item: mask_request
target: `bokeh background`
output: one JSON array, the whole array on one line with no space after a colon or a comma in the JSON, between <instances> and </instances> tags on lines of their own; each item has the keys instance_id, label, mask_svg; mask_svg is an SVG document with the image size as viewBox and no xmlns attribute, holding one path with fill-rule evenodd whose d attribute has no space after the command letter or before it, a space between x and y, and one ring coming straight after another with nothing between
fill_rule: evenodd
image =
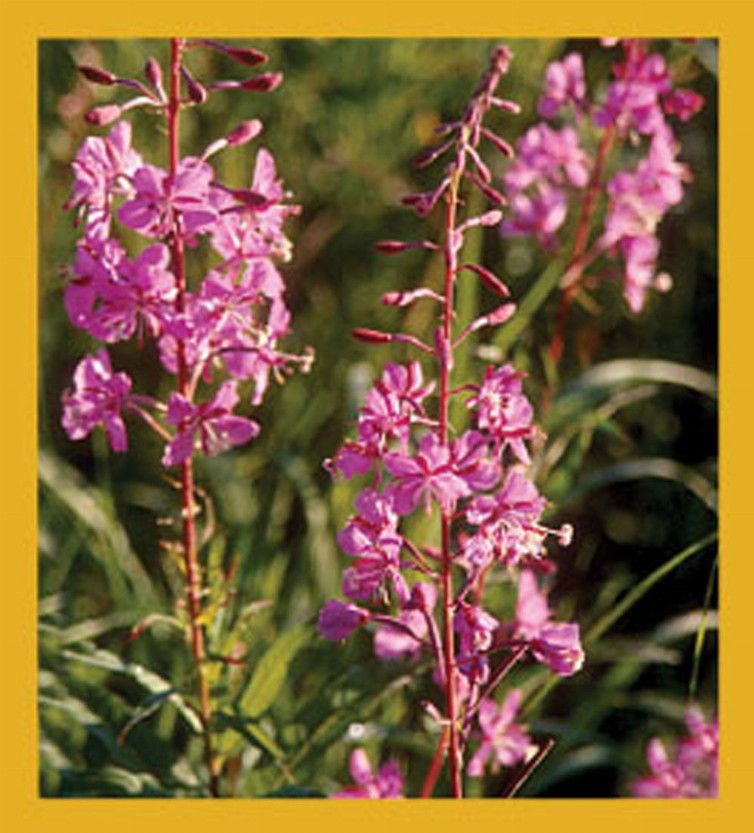
<instances>
[{"instance_id":1,"label":"bokeh background","mask_svg":"<svg viewBox=\"0 0 754 833\"><path fill-rule=\"evenodd\" d=\"M284 71L285 84L272 95L218 93L185 119L184 152L197 151L242 119L261 117L266 129L258 143L270 148L302 214L289 224L295 255L284 267L295 328L287 343L294 352L312 344L317 356L312 372L273 389L257 416L264 430L254 445L200 463L199 476L216 512L216 538L205 554L215 581L236 564L229 599L210 637L247 663L217 671L218 728L234 795L325 795L348 781L347 756L354 745L365 745L373 760L391 754L403 761L411 794L420 786L437 742L417 701L435 693L408 665L376 662L366 633L341 646L319 640L314 627L319 606L338 592L343 564L334 536L350 512L356 484L332 481L322 465L347 437L362 396L383 363L410 357L398 348L367 347L348 338L352 326L393 329L404 314L378 304L382 292L439 280L439 263L422 252L391 260L374 252L374 241L417 236L424 225L398 201L432 179L410 165L439 122L456 114L474 87L494 40L327 40L248 41L270 55L270 69ZM139 75L147 56L167 57L167 43L144 40L85 42L59 40L39 43L39 439L40 791L47 796L201 795L201 745L191 725L192 670L182 636L168 622L183 581L160 543L177 498L159 467L160 445L143 426L133 425L128 455L111 454L102 435L74 444L60 428L60 397L90 340L66 319L61 295L76 239L72 216L61 209L70 192L70 161L90 129L82 115L114 94L78 79L76 63L98 64L126 77ZM677 131L693 177L684 200L661 224L662 264L675 279L671 293L652 296L640 315L628 314L618 280L601 282L572 313L565 357L556 369L545 359L558 295L551 293L514 341L502 333L466 352L459 375L480 371L480 359L510 360L527 373L527 391L535 403L550 403L540 417L550 438L537 462L540 487L554 504L550 520L574 524L575 544L555 555L560 569L553 595L559 614L597 632L641 581L716 527L717 399L717 150L716 45L713 41L657 42L679 80L706 96L705 110ZM525 668L515 680L528 694L528 716L533 732L556 737L555 749L522 790L523 796L623 796L631 779L644 770L644 747L649 736L678 737L689 696L714 711L717 687L716 553L712 546L689 558L642 593L623 615L587 644L588 661L582 673L558 685ZM595 42L551 40L510 41L515 57L502 93L523 105L520 116L499 116L495 126L512 142L533 122L546 64L574 47L584 54L591 89L605 83L613 54ZM486 265L507 278L516 299L524 298L553 259L526 240L505 241L493 232L473 239ZM159 391L164 384L153 348L119 344L111 350L115 366L128 370L141 389ZM166 156L159 120L136 111L133 144L159 165ZM245 186L254 167L252 145L214 158L225 181ZM195 51L190 64L198 78L232 77L236 67L215 53ZM466 314L487 303L469 280L460 290L459 303ZM405 315L404 328L421 333L431 326L428 309L418 307ZM248 694L258 667L269 682L251 706ZM129 640L130 629L151 614L151 625L139 639ZM499 783L473 785L476 794L494 795Z\"/></svg>"}]
</instances>

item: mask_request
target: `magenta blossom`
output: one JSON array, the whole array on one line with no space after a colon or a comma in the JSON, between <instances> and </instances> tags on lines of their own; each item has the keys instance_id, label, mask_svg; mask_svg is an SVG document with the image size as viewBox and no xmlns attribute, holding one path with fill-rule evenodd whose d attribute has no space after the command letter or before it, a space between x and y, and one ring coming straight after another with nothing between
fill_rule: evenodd
<instances>
[{"instance_id":1,"label":"magenta blossom","mask_svg":"<svg viewBox=\"0 0 754 833\"><path fill-rule=\"evenodd\" d=\"M369 761L363 749L357 749L352 752L349 765L350 773L356 784L336 793L331 797L341 799L348 798L352 799L375 798L403 798L404 779L397 761L389 760L380 767L377 774L373 774Z\"/></svg>"},{"instance_id":2,"label":"magenta blossom","mask_svg":"<svg viewBox=\"0 0 754 833\"><path fill-rule=\"evenodd\" d=\"M565 56L562 61L555 61L549 64L546 73L545 90L539 101L538 109L541 115L546 118L552 118L558 115L561 109L570 104L577 108L582 106L586 93L583 61L580 53L574 52Z\"/></svg>"},{"instance_id":3,"label":"magenta blossom","mask_svg":"<svg viewBox=\"0 0 754 833\"><path fill-rule=\"evenodd\" d=\"M384 459L385 468L394 477L388 487L388 493L392 499L395 510L400 515L410 514L424 497L426 511L430 511L432 498L436 499L445 512L452 511L458 499L468 496L471 492L470 487L455 469L450 449L442 444L436 434L428 433L421 439L417 456L413 457L399 453L388 453Z\"/></svg>"},{"instance_id":4,"label":"magenta blossom","mask_svg":"<svg viewBox=\"0 0 754 833\"><path fill-rule=\"evenodd\" d=\"M674 757L670 755L659 738L652 738L647 747L647 760L651 774L635 780L631 786L632 793L638 798L705 798L716 797L718 793L718 775L719 733L717 721L707 722L698 707L692 706L686 711L686 723L689 734L677 745Z\"/></svg>"},{"instance_id":5,"label":"magenta blossom","mask_svg":"<svg viewBox=\"0 0 754 833\"><path fill-rule=\"evenodd\" d=\"M99 424L104 426L108 441L113 451L122 452L127 449L127 437L121 411L128 404L131 387L131 378L123 372L113 374L109 356L105 349L101 349L96 354L85 356L77 366L73 377L75 390L66 390L63 394L63 426L70 438L76 440L84 438Z\"/></svg>"},{"instance_id":6,"label":"magenta blossom","mask_svg":"<svg viewBox=\"0 0 754 833\"><path fill-rule=\"evenodd\" d=\"M133 174L142 164L142 158L131 146L131 124L124 121L115 125L108 137L88 137L81 145L72 164L74 179L72 196L65 205L66 209L79 208L86 216L88 237L102 241L109 237L111 201L114 195L128 195L132 192L131 181Z\"/></svg>"},{"instance_id":7,"label":"magenta blossom","mask_svg":"<svg viewBox=\"0 0 754 833\"><path fill-rule=\"evenodd\" d=\"M167 466L178 465L191 457L193 450L195 432L199 432L202 450L205 455L214 455L234 446L244 444L256 436L259 431L259 425L251 419L235 416L231 413L239 399L234 381L224 382L210 402L195 406L178 393L172 393L168 403L167 422L178 427L178 433L166 448L162 463Z\"/></svg>"},{"instance_id":8,"label":"magenta blossom","mask_svg":"<svg viewBox=\"0 0 754 833\"><path fill-rule=\"evenodd\" d=\"M134 196L121 207L118 217L122 223L148 237L164 238L171 234L180 218L183 234L190 235L211 229L217 219L217 211L210 201L210 186L214 178L214 172L210 165L195 157L186 157L179 163L176 179L172 182L167 172L152 165L144 165L135 172L133 178Z\"/></svg>"},{"instance_id":9,"label":"magenta blossom","mask_svg":"<svg viewBox=\"0 0 754 833\"><path fill-rule=\"evenodd\" d=\"M320 612L318 620L318 628L320 633L324 638L332 640L344 640L359 627L369 620L370 616L369 612L355 605L332 599L327 602Z\"/></svg>"},{"instance_id":10,"label":"magenta blossom","mask_svg":"<svg viewBox=\"0 0 754 833\"><path fill-rule=\"evenodd\" d=\"M508 446L518 460L527 465L530 461L525 441L534 438L535 430L532 424L533 416L532 406L522 391L521 379L523 375L515 370L509 364L498 367L488 367L481 385L476 394L467 401L467 406L476 416L478 428L491 436L500 450Z\"/></svg>"},{"instance_id":11,"label":"magenta blossom","mask_svg":"<svg viewBox=\"0 0 754 833\"><path fill-rule=\"evenodd\" d=\"M539 592L535 574L527 569L520 574L514 638L522 640L527 643L534 657L560 676L570 676L582 668L585 656L580 641L578 624L550 622L551 614L544 594Z\"/></svg>"},{"instance_id":12,"label":"magenta blossom","mask_svg":"<svg viewBox=\"0 0 754 833\"><path fill-rule=\"evenodd\" d=\"M478 720L482 735L482 741L478 750L469 762L467 769L468 774L473 777L482 777L487 769L494 774L500 771L500 767L509 767L527 759L532 749L532 740L526 732L526 727L514 722L521 702L521 692L515 689L510 691L499 708L493 700L483 699L479 705Z\"/></svg>"}]
</instances>

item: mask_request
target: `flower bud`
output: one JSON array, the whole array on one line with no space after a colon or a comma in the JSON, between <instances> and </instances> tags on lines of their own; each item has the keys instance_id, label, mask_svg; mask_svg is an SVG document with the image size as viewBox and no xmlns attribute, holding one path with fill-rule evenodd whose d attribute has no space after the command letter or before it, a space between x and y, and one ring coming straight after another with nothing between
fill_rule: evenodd
<instances>
[{"instance_id":1,"label":"flower bud","mask_svg":"<svg viewBox=\"0 0 754 833\"><path fill-rule=\"evenodd\" d=\"M478 275L482 283L493 292L503 297L509 297L510 293L507 287L490 271L478 264L465 264L462 268L468 269Z\"/></svg>"},{"instance_id":2,"label":"flower bud","mask_svg":"<svg viewBox=\"0 0 754 833\"><path fill-rule=\"evenodd\" d=\"M512 303L503 304L487 316L487 321L490 326L496 326L501 324L510 319L515 312L516 308L516 305Z\"/></svg>"},{"instance_id":3,"label":"flower bud","mask_svg":"<svg viewBox=\"0 0 754 833\"><path fill-rule=\"evenodd\" d=\"M97 126L103 126L111 123L119 118L121 114L121 108L117 105L106 105L94 108L85 115L85 120L90 124Z\"/></svg>"},{"instance_id":4,"label":"flower bud","mask_svg":"<svg viewBox=\"0 0 754 833\"><path fill-rule=\"evenodd\" d=\"M117 79L115 75L108 71L101 68L89 65L81 65L76 68L87 80L93 83L108 86L115 84Z\"/></svg>"},{"instance_id":5,"label":"flower bud","mask_svg":"<svg viewBox=\"0 0 754 833\"><path fill-rule=\"evenodd\" d=\"M145 64L144 73L145 76L150 85L160 94L163 90L163 80L161 67L158 61L154 58L150 57Z\"/></svg>"},{"instance_id":6,"label":"flower bud","mask_svg":"<svg viewBox=\"0 0 754 833\"><path fill-rule=\"evenodd\" d=\"M358 341L369 344L383 344L393 342L393 337L391 334L366 328L356 328L352 330L352 336Z\"/></svg>"},{"instance_id":7,"label":"flower bud","mask_svg":"<svg viewBox=\"0 0 754 833\"><path fill-rule=\"evenodd\" d=\"M256 118L248 121L243 122L230 132L226 137L227 144L231 146L240 146L250 141L261 133L262 129L262 122Z\"/></svg>"},{"instance_id":8,"label":"flower bud","mask_svg":"<svg viewBox=\"0 0 754 833\"><path fill-rule=\"evenodd\" d=\"M185 67L181 65L181 74L185 83L189 98L194 104L201 104L206 101L208 94L207 90L201 83L197 81Z\"/></svg>"},{"instance_id":9,"label":"flower bud","mask_svg":"<svg viewBox=\"0 0 754 833\"><path fill-rule=\"evenodd\" d=\"M276 89L283 82L283 74L275 71L270 73L263 73L240 82L239 87L247 91L262 92L270 92Z\"/></svg>"},{"instance_id":10,"label":"flower bud","mask_svg":"<svg viewBox=\"0 0 754 833\"><path fill-rule=\"evenodd\" d=\"M268 56L260 51L249 48L244 48L226 47L223 50L226 55L233 60L241 64L248 66L255 66L267 62Z\"/></svg>"}]
</instances>

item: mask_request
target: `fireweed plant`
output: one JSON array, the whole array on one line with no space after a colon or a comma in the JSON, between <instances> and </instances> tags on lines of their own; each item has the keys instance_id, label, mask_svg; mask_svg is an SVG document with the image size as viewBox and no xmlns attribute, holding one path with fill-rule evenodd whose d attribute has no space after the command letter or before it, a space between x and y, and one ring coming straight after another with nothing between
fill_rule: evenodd
<instances>
[{"instance_id":1,"label":"fireweed plant","mask_svg":"<svg viewBox=\"0 0 754 833\"><path fill-rule=\"evenodd\" d=\"M716 719L707 721L699 707L693 704L686 709L685 721L688 734L677 745L670 755L660 738L652 738L647 746L647 762L651 773L635 780L631 785L631 793L638 798L713 798L718 796L719 727Z\"/></svg>"},{"instance_id":2,"label":"fireweed plant","mask_svg":"<svg viewBox=\"0 0 754 833\"><path fill-rule=\"evenodd\" d=\"M184 110L202 105L210 95L230 91L272 92L283 79L279 72L262 72L241 80L201 81L193 76L186 59L193 50L210 49L249 69L268 60L262 52L206 40L171 39L167 81L158 61L150 57L142 80L123 78L97 66L78 67L85 78L94 84L124 88L134 95L123 103L95 107L86 117L93 126L113 125L107 135L86 138L73 161L73 193L66 207L75 211L82 230L64 301L71 322L107 346L135 338L140 346L152 339L173 388L164 402L134 390L130 375L114 369L106 346L84 357L74 371L73 387L63 392L63 425L70 438L80 441L101 425L114 452L125 452L129 444L125 417L138 417L165 442L161 463L180 493L180 540L165 543L179 558L185 578L185 602L180 604L192 658L210 794L218 796L220 771L212 737L213 702L206 667L205 619L214 602L200 560L202 543L197 521L201 502L195 482L194 459L248 443L260 433L259 423L236 412L242 404L260 405L272 377L280 380L296 366L307 371L313 354L291 355L278 346L291 327L283 280L275 264L290 258L291 245L283 229L286 219L297 212L278 178L272 153L259 149L250 184L237 187L220 182L209 160L217 152L239 148L256 138L263 128L259 119L244 121L195 155L180 155L180 121ZM146 161L131 142L131 125L122 116L138 109L164 116L168 163L166 170ZM214 265L201 276L187 256L204 240L216 257ZM136 253L126 251L122 229L135 233L144 243Z\"/></svg>"},{"instance_id":3,"label":"fireweed plant","mask_svg":"<svg viewBox=\"0 0 754 833\"><path fill-rule=\"evenodd\" d=\"M575 50L547 67L544 89L537 106L542 120L528 129L517 143L517 160L504 172L503 189L511 207L500 228L505 237L532 236L543 249L554 254L564 251L566 230L572 234L569 267L561 283L562 292L550 347L553 366L561 359L569 310L580 292L609 277L622 279L624 299L634 314L643 309L649 290L668 291L672 286L672 276L657 269L661 249L659 228L665 215L684 198L684 185L692 179L689 166L678 159L680 148L672 122L688 122L704 105L704 98L693 90L676 86L665 58L642 39L602 39L604 48L621 51L611 68L612 77L603 95L587 88L582 54Z\"/></svg>"},{"instance_id":4,"label":"fireweed plant","mask_svg":"<svg viewBox=\"0 0 754 833\"><path fill-rule=\"evenodd\" d=\"M488 148L509 158L513 152L508 143L483 123L491 110L515 114L519 106L495 94L512 57L508 47L498 46L461 118L440 126L441 142L416 160L421 167L443 158L449 159L434 189L403 199L421 218L442 210L442 234L439 240L383 241L377 248L388 256L419 248L440 254L445 267L442 293L427 287L384 295L383 303L401 308L425 299L439 307L439 323L430 344L409 333L356 329L353 336L366 344L406 344L432 359L430 380L418 361L386 365L360 411L357 438L347 441L327 465L334 474L370 477L355 501L355 512L338 536L339 546L353 559L343 576L342 591L347 600L330 599L319 614L319 630L325 638L341 641L366 624L374 627L374 649L378 658L430 659L433 679L442 694L425 708L441 727L437 750L423 783L422 796L431 796L447 757L453 797L464 796L464 776L475 778L516 766L505 794L511 794L549 749L549 741L535 742L517 718L523 693L510 688L499 703L496 694L504 677L519 661L532 660L565 677L578 671L584 660L578 625L554 620L541 579L556 570L545 549L551 535L567 546L573 532L568 524L552 530L540 522L547 503L527 475L530 443L540 437L531 405L523 390L522 374L509 364L488 367L478 382L453 385L454 355L467 337L478 330L503 325L517 310L504 283L486 267L464 259L465 236L471 228L499 226L506 198L495 188L482 152ZM396 761L387 761L375 775L362 750L355 750L349 763L356 786L337 794L342 797L393 797L401 794L402 777ZM456 280L477 279L498 299L493 311L470 322L458 320L453 306ZM512 618L485 608L485 595L494 573L514 586L516 601ZM419 511L439 517L439 541L412 540L401 526L404 519ZM451 402L464 402L471 427L462 431L451 423ZM494 206L482 213L468 212L473 190Z\"/></svg>"}]
</instances>

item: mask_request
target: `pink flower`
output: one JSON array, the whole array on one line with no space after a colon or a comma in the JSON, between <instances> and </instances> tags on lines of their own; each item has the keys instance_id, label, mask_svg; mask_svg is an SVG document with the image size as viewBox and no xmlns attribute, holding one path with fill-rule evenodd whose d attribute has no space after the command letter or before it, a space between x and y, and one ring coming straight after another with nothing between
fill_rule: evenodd
<instances>
[{"instance_id":1,"label":"pink flower","mask_svg":"<svg viewBox=\"0 0 754 833\"><path fill-rule=\"evenodd\" d=\"M376 630L374 637L374 648L376 656L383 661L403 658L414 659L421 653L424 639L427 633L427 623L424 614L418 610L406 609L400 612L396 626L384 621Z\"/></svg>"},{"instance_id":2,"label":"pink flower","mask_svg":"<svg viewBox=\"0 0 754 833\"><path fill-rule=\"evenodd\" d=\"M521 639L527 643L534 657L560 676L569 676L580 670L584 661L584 654L580 641L578 625L569 623L554 623L549 620L551 615L545 596L538 591L535 574L527 569L520 574L514 638Z\"/></svg>"},{"instance_id":3,"label":"pink flower","mask_svg":"<svg viewBox=\"0 0 754 833\"><path fill-rule=\"evenodd\" d=\"M659 738L652 738L647 747L647 760L651 774L635 780L631 786L632 793L638 798L705 798L716 797L718 793L718 757L719 733L717 721L707 723L699 707L691 706L686 713L686 723L689 734L679 743L673 759Z\"/></svg>"},{"instance_id":4,"label":"pink flower","mask_svg":"<svg viewBox=\"0 0 754 833\"><path fill-rule=\"evenodd\" d=\"M271 153L265 149L259 149L250 190L240 191L214 189L212 193L213 204L218 212L217 221L213 228L211 242L214 249L229 263L274 257L286 260L290 258L291 244L283 232L283 226L286 219L299 211L296 206L284 205L282 201L286 195L276 175L275 163Z\"/></svg>"},{"instance_id":5,"label":"pink flower","mask_svg":"<svg viewBox=\"0 0 754 833\"><path fill-rule=\"evenodd\" d=\"M128 339L138 330L141 337L145 332L156 337L162 330L164 321L171 315L176 294L175 278L169 270L170 256L167 248L161 243L146 247L133 261L124 256L121 249L116 263L106 261L113 254L105 244L98 253L95 246L80 246L74 271L79 277L67 287L65 299L71 321L97 338L108 343ZM88 262L89 274L83 273L83 265ZM104 260L100 265L96 261L98 256Z\"/></svg>"},{"instance_id":6,"label":"pink flower","mask_svg":"<svg viewBox=\"0 0 754 833\"><path fill-rule=\"evenodd\" d=\"M87 215L87 236L102 241L110 235L110 208L113 195L127 195L131 193L130 181L134 173L142 164L142 158L131 146L131 124L125 121L115 124L108 137L88 137L81 145L72 164L74 179L72 196L65 205L65 209L80 208Z\"/></svg>"},{"instance_id":7,"label":"pink flower","mask_svg":"<svg viewBox=\"0 0 754 833\"><path fill-rule=\"evenodd\" d=\"M687 122L698 112L703 108L705 101L704 97L694 91L687 89L678 89L670 92L663 100L663 106L667 115L675 115L683 122Z\"/></svg>"},{"instance_id":8,"label":"pink flower","mask_svg":"<svg viewBox=\"0 0 754 833\"><path fill-rule=\"evenodd\" d=\"M388 499L371 489L367 489L359 495L355 503L361 515L351 517L338 536L338 542L342 549L358 560L344 573L342 590L345 596L356 599L384 598L387 583L391 584L401 604L407 601L409 593L405 580L401 574L400 554L404 541L397 531L397 517Z\"/></svg>"},{"instance_id":9,"label":"pink flower","mask_svg":"<svg viewBox=\"0 0 754 833\"><path fill-rule=\"evenodd\" d=\"M179 428L176 435L166 448L162 461L165 466L179 465L193 455L195 432L199 432L202 451L205 455L215 455L231 447L243 444L254 438L259 433L259 425L252 420L232 415L232 410L238 402L235 382L230 381L224 383L209 402L195 406L178 393L172 393L168 403L167 422Z\"/></svg>"},{"instance_id":10,"label":"pink flower","mask_svg":"<svg viewBox=\"0 0 754 833\"><path fill-rule=\"evenodd\" d=\"M501 449L509 447L515 456L523 463L528 464L530 460L524 441L530 439L534 436L532 407L522 391L521 381L522 375L510 365L499 367L488 367L485 373L484 379L476 394L467 401L467 407L477 414L477 425L483 431L489 433Z\"/></svg>"},{"instance_id":11,"label":"pink flower","mask_svg":"<svg viewBox=\"0 0 754 833\"><path fill-rule=\"evenodd\" d=\"M375 798L403 798L404 779L397 761L393 760L388 761L380 767L376 775L372 771L369 761L363 749L356 749L351 754L349 766L351 775L356 784L336 793L331 797L341 799L348 798L352 799Z\"/></svg>"},{"instance_id":12,"label":"pink flower","mask_svg":"<svg viewBox=\"0 0 754 833\"><path fill-rule=\"evenodd\" d=\"M532 746L532 742L526 731L526 727L514 722L521 700L521 692L516 689L509 691L503 703L499 708L493 700L483 699L479 705L478 720L482 733L482 744L469 762L467 769L468 774L473 777L482 777L487 769L494 774L500 771L500 767L509 767L526 759Z\"/></svg>"},{"instance_id":13,"label":"pink flower","mask_svg":"<svg viewBox=\"0 0 754 833\"><path fill-rule=\"evenodd\" d=\"M493 495L475 497L466 508L466 518L469 523L478 527L478 532L465 541L463 552L463 563L473 575L494 558L506 565L531 567L542 570L547 568L542 562L545 555L545 542L548 535L557 534L563 546L569 543L570 527L565 526L557 531L542 525L539 520L548 502L540 496L534 484L516 467L508 471L503 487Z\"/></svg>"},{"instance_id":14,"label":"pink flower","mask_svg":"<svg viewBox=\"0 0 754 833\"><path fill-rule=\"evenodd\" d=\"M210 230L218 218L217 211L210 201L210 186L214 178L214 172L210 165L195 157L185 157L179 164L175 181L171 182L168 172L151 165L144 165L133 174L134 196L121 207L118 216L122 223L146 236L156 238L166 238L174 231L175 223L180 221L183 233L189 235Z\"/></svg>"},{"instance_id":15,"label":"pink flower","mask_svg":"<svg viewBox=\"0 0 754 833\"><path fill-rule=\"evenodd\" d=\"M369 612L355 605L332 599L327 602L321 610L318 619L318 628L320 633L324 638L332 640L344 640L359 627L370 619Z\"/></svg>"},{"instance_id":16,"label":"pink flower","mask_svg":"<svg viewBox=\"0 0 754 833\"><path fill-rule=\"evenodd\" d=\"M487 680L489 672L488 663L486 652L492 644L494 633L501 623L480 607L463 601L458 601L453 619L454 629L459 634L458 664L459 670L473 683L483 684Z\"/></svg>"},{"instance_id":17,"label":"pink flower","mask_svg":"<svg viewBox=\"0 0 754 833\"><path fill-rule=\"evenodd\" d=\"M664 125L664 117L661 105L661 97L670 91L671 83L664 58L658 54L645 54L644 50L635 42L626 41L625 45L627 58L624 64L617 65L621 75L609 85L606 98L601 108L595 113L594 120L596 124L603 127L613 123L622 135L634 130L646 135L652 134Z\"/></svg>"},{"instance_id":18,"label":"pink flower","mask_svg":"<svg viewBox=\"0 0 754 833\"><path fill-rule=\"evenodd\" d=\"M583 62L581 55L575 52L567 54L561 62L556 61L549 64L546 71L545 90L539 101L539 113L546 118L552 118L558 115L561 109L569 104L579 107L583 103L586 93Z\"/></svg>"},{"instance_id":19,"label":"pink flower","mask_svg":"<svg viewBox=\"0 0 754 833\"><path fill-rule=\"evenodd\" d=\"M128 403L131 387L131 378L122 371L113 375L109 355L105 349L101 349L96 354L85 356L77 366L73 377L76 390L66 390L63 394L63 426L70 438L76 440L84 438L99 424L104 426L109 444L114 451L121 452L127 450L127 437L121 411Z\"/></svg>"},{"instance_id":20,"label":"pink flower","mask_svg":"<svg viewBox=\"0 0 754 833\"><path fill-rule=\"evenodd\" d=\"M385 467L394 478L387 488L397 514L404 515L411 513L424 497L426 511L430 511L431 499L436 499L445 512L452 511L458 499L468 496L471 492L467 483L455 470L449 447L442 445L437 434L429 433L422 438L417 455L413 457L399 453L388 453L384 459Z\"/></svg>"}]
</instances>

